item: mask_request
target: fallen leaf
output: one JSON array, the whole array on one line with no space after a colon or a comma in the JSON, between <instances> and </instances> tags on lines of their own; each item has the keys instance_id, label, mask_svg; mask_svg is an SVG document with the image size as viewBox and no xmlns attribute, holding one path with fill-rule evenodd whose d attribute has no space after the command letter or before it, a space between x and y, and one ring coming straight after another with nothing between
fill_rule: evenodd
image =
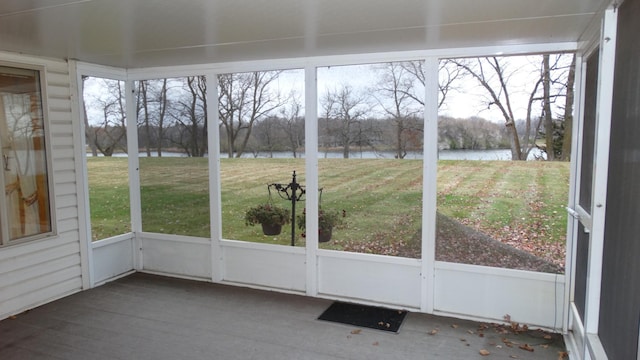
<instances>
[{"instance_id":1,"label":"fallen leaf","mask_svg":"<svg viewBox=\"0 0 640 360\"><path fill-rule=\"evenodd\" d=\"M513 343L509 340L507 338L503 338L502 340L505 345L509 347L512 347L513 345Z\"/></svg>"},{"instance_id":2,"label":"fallen leaf","mask_svg":"<svg viewBox=\"0 0 640 360\"><path fill-rule=\"evenodd\" d=\"M569 356L568 352L564 351L560 351L562 352L558 352L558 360L560 360L567 359Z\"/></svg>"},{"instance_id":3,"label":"fallen leaf","mask_svg":"<svg viewBox=\"0 0 640 360\"><path fill-rule=\"evenodd\" d=\"M490 355L490 352L489 351L485 349L481 349L479 352L481 356L486 356Z\"/></svg>"},{"instance_id":4,"label":"fallen leaf","mask_svg":"<svg viewBox=\"0 0 640 360\"><path fill-rule=\"evenodd\" d=\"M355 329L351 331L351 334L360 334L362 330L360 329Z\"/></svg>"},{"instance_id":5,"label":"fallen leaf","mask_svg":"<svg viewBox=\"0 0 640 360\"><path fill-rule=\"evenodd\" d=\"M452 324L451 327L455 329L459 328L458 327L458 325L456 324Z\"/></svg>"},{"instance_id":6,"label":"fallen leaf","mask_svg":"<svg viewBox=\"0 0 640 360\"><path fill-rule=\"evenodd\" d=\"M438 333L438 329L434 329L430 331L429 334L430 335L434 335Z\"/></svg>"},{"instance_id":7,"label":"fallen leaf","mask_svg":"<svg viewBox=\"0 0 640 360\"><path fill-rule=\"evenodd\" d=\"M520 345L519 348L523 350L530 351L528 352L533 352L534 350L534 348L527 344L522 344L524 345Z\"/></svg>"},{"instance_id":8,"label":"fallen leaf","mask_svg":"<svg viewBox=\"0 0 640 360\"><path fill-rule=\"evenodd\" d=\"M374 346L378 346L379 344L379 342L377 341L372 344Z\"/></svg>"},{"instance_id":9,"label":"fallen leaf","mask_svg":"<svg viewBox=\"0 0 640 360\"><path fill-rule=\"evenodd\" d=\"M548 334L544 336L544 339L549 340L553 339L552 338L552 336Z\"/></svg>"}]
</instances>

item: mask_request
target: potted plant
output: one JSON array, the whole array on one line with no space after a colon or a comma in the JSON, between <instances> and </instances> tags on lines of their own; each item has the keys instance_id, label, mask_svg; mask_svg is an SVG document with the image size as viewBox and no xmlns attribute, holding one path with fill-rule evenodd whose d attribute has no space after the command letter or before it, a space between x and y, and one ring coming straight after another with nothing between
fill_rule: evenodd
<instances>
[{"instance_id":1,"label":"potted plant","mask_svg":"<svg viewBox=\"0 0 640 360\"><path fill-rule=\"evenodd\" d=\"M327 210L320 208L318 210L318 241L322 243L330 241L332 236L332 231L335 226L342 224L344 216L346 218L346 210L339 211L337 210ZM306 227L306 209L304 209L301 215L298 215L296 219L299 228L304 231ZM305 237L306 233L302 232L301 236Z\"/></svg>"},{"instance_id":2,"label":"potted plant","mask_svg":"<svg viewBox=\"0 0 640 360\"><path fill-rule=\"evenodd\" d=\"M258 205L247 210L245 216L245 223L248 227L250 225L260 224L262 225L263 233L266 235L279 235L281 232L282 226L290 222L291 218L290 210L267 203Z\"/></svg>"}]
</instances>

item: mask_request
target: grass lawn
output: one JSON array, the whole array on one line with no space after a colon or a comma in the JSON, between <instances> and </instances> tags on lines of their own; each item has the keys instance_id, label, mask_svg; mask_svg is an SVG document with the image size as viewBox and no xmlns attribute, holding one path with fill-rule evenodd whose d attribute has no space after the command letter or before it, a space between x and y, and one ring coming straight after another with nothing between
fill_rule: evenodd
<instances>
[{"instance_id":1,"label":"grass lawn","mask_svg":"<svg viewBox=\"0 0 640 360\"><path fill-rule=\"evenodd\" d=\"M566 227L566 213L569 173L569 163L490 161L440 161L438 167L437 201L438 211L507 243L530 242L563 246ZM410 248L419 253L419 240L416 236L421 228L422 180L422 162L418 160L372 159L320 159L319 164L319 183L322 190L321 206L326 209L346 210L346 223L335 230L332 241L320 247L406 256L402 249ZM140 158L140 167L143 231L209 237L209 203L207 158ZM280 236L263 236L259 226L249 227L244 225L244 213L248 207L270 200L267 188L268 183L290 183L293 169L298 174L298 183L305 184L304 162L300 159L221 159L221 171L223 238L287 245L291 238L290 226L286 226ZM127 163L125 158L88 158L93 239L103 238L129 231ZM270 201L283 206L291 204L272 192ZM304 238L296 235L297 244L304 245ZM297 204L298 214L304 207L304 201Z\"/></svg>"}]
</instances>

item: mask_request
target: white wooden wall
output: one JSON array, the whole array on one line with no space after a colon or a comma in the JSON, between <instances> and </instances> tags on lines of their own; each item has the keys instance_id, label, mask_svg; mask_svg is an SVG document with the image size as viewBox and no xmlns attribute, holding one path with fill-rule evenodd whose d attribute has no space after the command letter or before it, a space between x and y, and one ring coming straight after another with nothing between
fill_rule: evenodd
<instances>
[{"instance_id":1,"label":"white wooden wall","mask_svg":"<svg viewBox=\"0 0 640 360\"><path fill-rule=\"evenodd\" d=\"M78 202L77 171L74 144L74 136L78 136L74 130L70 79L75 80L74 74L70 78L68 62L22 56L0 52L0 61L17 66L21 64L29 65L44 66L46 70L45 76L48 111L48 123L49 129L54 183L51 188L54 194L56 229L56 235L41 240L0 248L0 319L81 290L83 286Z\"/></svg>"}]
</instances>

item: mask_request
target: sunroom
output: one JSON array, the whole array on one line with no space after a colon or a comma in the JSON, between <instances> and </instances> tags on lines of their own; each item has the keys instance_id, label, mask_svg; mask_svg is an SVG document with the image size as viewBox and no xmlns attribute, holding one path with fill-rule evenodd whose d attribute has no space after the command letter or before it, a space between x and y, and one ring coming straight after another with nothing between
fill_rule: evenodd
<instances>
[{"instance_id":1,"label":"sunroom","mask_svg":"<svg viewBox=\"0 0 640 360\"><path fill-rule=\"evenodd\" d=\"M531 2L519 1L308 1L280 0L268 2L55 0L0 4L1 143L3 155L0 261L0 320L138 272L479 321L527 325L564 334L571 359L639 359L640 289L637 284L638 178L638 86L637 1L580 0ZM265 235L246 212L248 207L281 208L283 228L276 235Z\"/></svg>"}]
</instances>

